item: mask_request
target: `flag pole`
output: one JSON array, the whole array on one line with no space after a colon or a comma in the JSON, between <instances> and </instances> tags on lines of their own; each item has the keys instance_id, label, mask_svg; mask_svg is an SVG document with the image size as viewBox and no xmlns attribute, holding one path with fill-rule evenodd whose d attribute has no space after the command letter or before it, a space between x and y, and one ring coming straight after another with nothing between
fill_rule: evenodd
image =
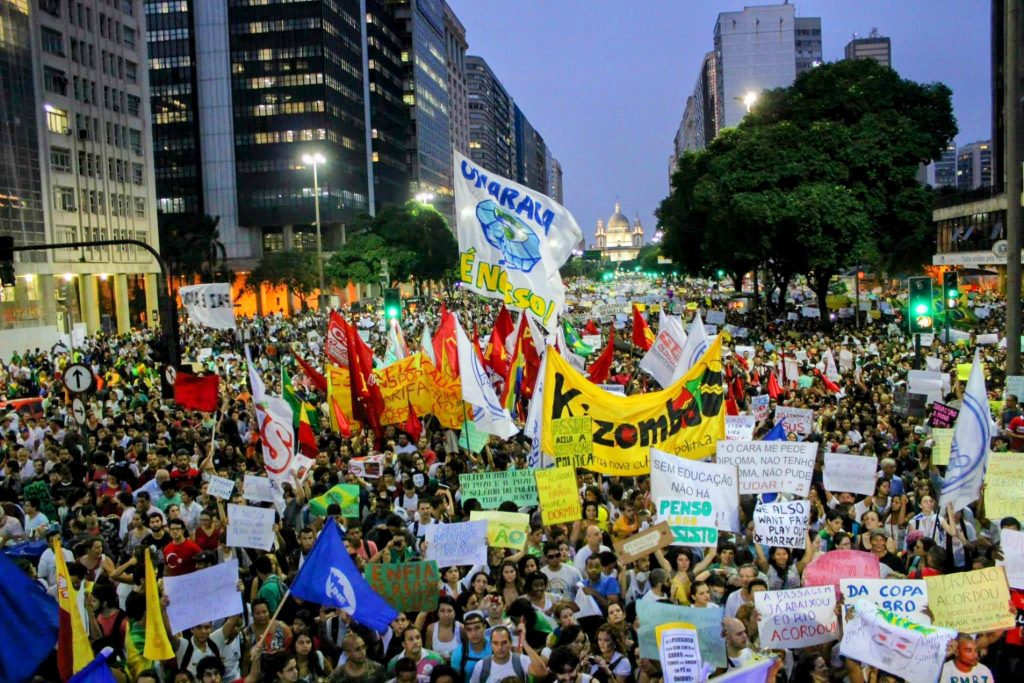
<instances>
[{"instance_id":1,"label":"flag pole","mask_svg":"<svg viewBox=\"0 0 1024 683\"><path fill-rule=\"evenodd\" d=\"M266 636L273 628L279 614L290 594L291 588L289 588L281 599L269 622L267 627L256 642L262 647Z\"/></svg>"}]
</instances>

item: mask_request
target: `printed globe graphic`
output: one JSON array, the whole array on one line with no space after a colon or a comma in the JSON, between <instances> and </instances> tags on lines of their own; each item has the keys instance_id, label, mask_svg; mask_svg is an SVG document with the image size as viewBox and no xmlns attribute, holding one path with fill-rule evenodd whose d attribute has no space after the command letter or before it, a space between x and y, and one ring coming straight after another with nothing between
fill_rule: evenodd
<instances>
[{"instance_id":1,"label":"printed globe graphic","mask_svg":"<svg viewBox=\"0 0 1024 683\"><path fill-rule=\"evenodd\" d=\"M504 256L504 265L507 269L530 272L541 259L539 239L534 231L516 216L501 208L491 200L487 200L477 205L476 214L488 242L496 248L501 250Z\"/></svg>"}]
</instances>

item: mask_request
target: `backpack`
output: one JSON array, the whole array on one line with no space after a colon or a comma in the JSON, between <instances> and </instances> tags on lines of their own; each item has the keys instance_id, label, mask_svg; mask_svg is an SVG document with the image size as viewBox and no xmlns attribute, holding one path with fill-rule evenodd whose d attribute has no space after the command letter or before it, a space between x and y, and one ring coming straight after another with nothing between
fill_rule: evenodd
<instances>
[{"instance_id":1,"label":"backpack","mask_svg":"<svg viewBox=\"0 0 1024 683\"><path fill-rule=\"evenodd\" d=\"M195 648L191 638L188 638L186 647L182 655L180 662L177 662L178 670L187 670L189 664L194 653ZM208 639L207 646L214 656L221 658L219 648L212 639Z\"/></svg>"},{"instance_id":2,"label":"backpack","mask_svg":"<svg viewBox=\"0 0 1024 683\"><path fill-rule=\"evenodd\" d=\"M493 660L493 654L479 661L480 672L479 679L479 683L487 683L491 671ZM526 680L525 672L522 666L522 662L517 654L513 652L511 657L511 661L515 675L522 680ZM462 661L466 660L465 653Z\"/></svg>"}]
</instances>

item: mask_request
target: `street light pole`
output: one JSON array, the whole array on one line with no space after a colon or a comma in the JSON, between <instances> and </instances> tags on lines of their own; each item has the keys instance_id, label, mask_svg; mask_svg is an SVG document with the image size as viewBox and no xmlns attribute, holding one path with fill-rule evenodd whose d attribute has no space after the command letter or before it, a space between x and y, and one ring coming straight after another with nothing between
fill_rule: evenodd
<instances>
[{"instance_id":1,"label":"street light pole","mask_svg":"<svg viewBox=\"0 0 1024 683\"><path fill-rule=\"evenodd\" d=\"M320 153L304 155L302 159L308 165L312 164L313 172L314 206L317 243L317 258L319 285L319 294L318 301L320 310L325 310L328 300L325 285L323 262L322 237L319 201L318 170L318 165L325 162L325 158Z\"/></svg>"}]
</instances>

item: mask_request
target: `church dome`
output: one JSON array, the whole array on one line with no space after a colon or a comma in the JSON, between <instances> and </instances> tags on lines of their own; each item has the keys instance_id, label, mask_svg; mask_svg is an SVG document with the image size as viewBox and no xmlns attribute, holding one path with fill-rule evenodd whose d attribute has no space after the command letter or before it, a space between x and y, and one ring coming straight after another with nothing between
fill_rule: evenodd
<instances>
[{"instance_id":1,"label":"church dome","mask_svg":"<svg viewBox=\"0 0 1024 683\"><path fill-rule=\"evenodd\" d=\"M608 230L622 229L629 230L630 226L630 221L621 212L621 206L619 202L616 202L615 207L615 212L609 219L607 223Z\"/></svg>"}]
</instances>

